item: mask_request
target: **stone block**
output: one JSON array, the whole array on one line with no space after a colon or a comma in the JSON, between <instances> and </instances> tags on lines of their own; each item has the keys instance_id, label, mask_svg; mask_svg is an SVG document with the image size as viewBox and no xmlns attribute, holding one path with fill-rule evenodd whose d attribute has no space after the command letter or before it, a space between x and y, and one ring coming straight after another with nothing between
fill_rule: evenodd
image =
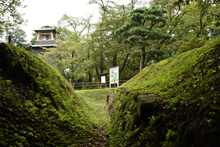
<instances>
[{"instance_id":1,"label":"stone block","mask_svg":"<svg viewBox=\"0 0 220 147\"><path fill-rule=\"evenodd\" d=\"M137 102L137 98L139 94L138 92L134 92L132 96L132 99L136 102Z\"/></svg>"},{"instance_id":2,"label":"stone block","mask_svg":"<svg viewBox=\"0 0 220 147\"><path fill-rule=\"evenodd\" d=\"M134 113L132 117L128 119L128 120L125 126L125 130L134 130L135 125L136 126L139 126L141 124L141 120L137 113Z\"/></svg>"}]
</instances>

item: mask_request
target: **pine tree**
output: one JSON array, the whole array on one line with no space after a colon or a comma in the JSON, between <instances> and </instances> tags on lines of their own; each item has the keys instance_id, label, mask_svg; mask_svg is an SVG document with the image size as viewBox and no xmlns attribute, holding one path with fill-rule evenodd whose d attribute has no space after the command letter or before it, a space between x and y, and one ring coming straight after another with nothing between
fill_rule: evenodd
<instances>
[{"instance_id":1,"label":"pine tree","mask_svg":"<svg viewBox=\"0 0 220 147\"><path fill-rule=\"evenodd\" d=\"M124 40L125 43L129 43L133 45L136 45L141 46L141 56L140 67L140 71L144 68L146 64L145 61L146 52L145 48L151 45L151 40L159 40L157 39L169 40L171 37L168 33L154 28L161 28L165 26L166 24L166 16L163 16L168 12L164 9L157 6L153 6L150 8L143 8L145 9L140 8L133 10L128 16L129 21L122 26L122 27L115 31L115 34L122 34L122 35L127 37L128 38Z\"/></svg>"}]
</instances>

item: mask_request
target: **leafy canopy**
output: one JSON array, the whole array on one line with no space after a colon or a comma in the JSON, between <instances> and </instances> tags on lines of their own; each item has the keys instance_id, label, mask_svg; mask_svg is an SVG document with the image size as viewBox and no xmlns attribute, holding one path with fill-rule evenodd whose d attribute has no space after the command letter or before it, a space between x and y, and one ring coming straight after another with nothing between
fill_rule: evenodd
<instances>
[{"instance_id":1,"label":"leafy canopy","mask_svg":"<svg viewBox=\"0 0 220 147\"><path fill-rule=\"evenodd\" d=\"M140 71L145 67L146 63L145 58L146 54L145 50L145 46L150 46L152 41L157 40L161 40L166 41L170 40L171 36L166 32L159 29L165 26L167 22L166 21L167 17L165 16L164 16L167 12L165 9L157 6L153 6L150 8L143 8L145 9L140 8L133 10L128 16L129 21L123 26L117 30L116 29L115 34L121 34L127 38L123 41L126 43L129 43L133 45L137 45L141 46L141 56L140 67Z\"/></svg>"},{"instance_id":2,"label":"leafy canopy","mask_svg":"<svg viewBox=\"0 0 220 147\"><path fill-rule=\"evenodd\" d=\"M18 45L21 45L26 48L29 46L24 44L25 42L26 44L26 37L27 37L25 32L18 26L16 26L14 30L11 30L6 32L7 36L11 36L11 43L18 47L20 46Z\"/></svg>"},{"instance_id":3,"label":"leafy canopy","mask_svg":"<svg viewBox=\"0 0 220 147\"><path fill-rule=\"evenodd\" d=\"M127 39L123 40L126 42L124 43L129 43L138 44L144 46L152 44L148 41L146 40L151 40L163 38L164 39L169 39L172 37L168 34L160 30L153 29L153 27L163 28L166 24L166 17L163 16L167 11L164 9L157 6L153 6L153 7L144 9L140 8L133 10L128 16L129 21L123 26L117 30L116 29L115 34L122 34L123 36L127 36Z\"/></svg>"},{"instance_id":4,"label":"leafy canopy","mask_svg":"<svg viewBox=\"0 0 220 147\"><path fill-rule=\"evenodd\" d=\"M24 8L26 6L23 6L21 0L0 0L0 34L1 36L3 32L7 30L11 27L18 24L22 24L24 21L23 17L22 19L22 14L20 14L17 10L18 7L20 7Z\"/></svg>"}]
</instances>

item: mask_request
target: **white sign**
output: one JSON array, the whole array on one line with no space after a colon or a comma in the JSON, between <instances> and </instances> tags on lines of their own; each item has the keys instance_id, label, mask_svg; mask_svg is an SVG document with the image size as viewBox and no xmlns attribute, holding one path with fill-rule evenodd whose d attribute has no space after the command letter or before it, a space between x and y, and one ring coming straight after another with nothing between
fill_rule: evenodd
<instances>
[{"instance_id":1,"label":"white sign","mask_svg":"<svg viewBox=\"0 0 220 147\"><path fill-rule=\"evenodd\" d=\"M106 83L106 76L101 76L101 83Z\"/></svg>"},{"instance_id":2,"label":"white sign","mask_svg":"<svg viewBox=\"0 0 220 147\"><path fill-rule=\"evenodd\" d=\"M111 84L117 83L117 87L119 87L119 67L113 67L115 68L110 68L110 86L111 88Z\"/></svg>"}]
</instances>

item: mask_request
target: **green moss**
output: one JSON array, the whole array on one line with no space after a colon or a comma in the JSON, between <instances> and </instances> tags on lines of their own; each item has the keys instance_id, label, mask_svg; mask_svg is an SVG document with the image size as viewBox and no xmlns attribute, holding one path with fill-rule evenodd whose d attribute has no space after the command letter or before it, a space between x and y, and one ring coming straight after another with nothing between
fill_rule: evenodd
<instances>
[{"instance_id":1,"label":"green moss","mask_svg":"<svg viewBox=\"0 0 220 147\"><path fill-rule=\"evenodd\" d=\"M60 75L58 71L49 65L42 61L36 56L28 52L21 48L14 47L13 45L6 45L2 43L0 45L0 109L1 107L0 116L0 133L0 142L0 146L69 146L73 144L77 146L83 145L88 146L95 145L96 142L103 142L98 134L93 133L92 123L88 118L88 113L79 110L86 108L86 102L84 102L76 95L71 87L65 79Z\"/></svg>"},{"instance_id":2,"label":"green moss","mask_svg":"<svg viewBox=\"0 0 220 147\"><path fill-rule=\"evenodd\" d=\"M121 89L129 89L142 94L153 94L162 96L164 100L159 100L154 103L155 113L154 111L155 120L149 119L150 121L146 128L139 128L142 135L134 134L132 140L131 138L119 140L118 139L117 144L122 144L122 142L127 142L127 144L121 146L148 146L152 147L163 146L220 146L218 137L220 134L218 130L220 127L220 113L219 109L220 101L219 99L220 95L219 87L220 75L219 73L220 69L220 38L207 41L203 47L197 48L160 62L156 64L149 66L144 69L130 80L121 86ZM122 92L117 95L118 99L116 103L121 103L123 99L129 99L129 95L125 96L125 92ZM116 127L120 128L120 123L117 123L117 117L113 118L116 123L111 126L112 131ZM118 107L116 110L115 117L120 112ZM127 117L120 116L121 120ZM131 99L128 105L131 105L132 101ZM123 138L123 134L121 136L117 138ZM110 141L113 145L114 143Z\"/></svg>"}]
</instances>

